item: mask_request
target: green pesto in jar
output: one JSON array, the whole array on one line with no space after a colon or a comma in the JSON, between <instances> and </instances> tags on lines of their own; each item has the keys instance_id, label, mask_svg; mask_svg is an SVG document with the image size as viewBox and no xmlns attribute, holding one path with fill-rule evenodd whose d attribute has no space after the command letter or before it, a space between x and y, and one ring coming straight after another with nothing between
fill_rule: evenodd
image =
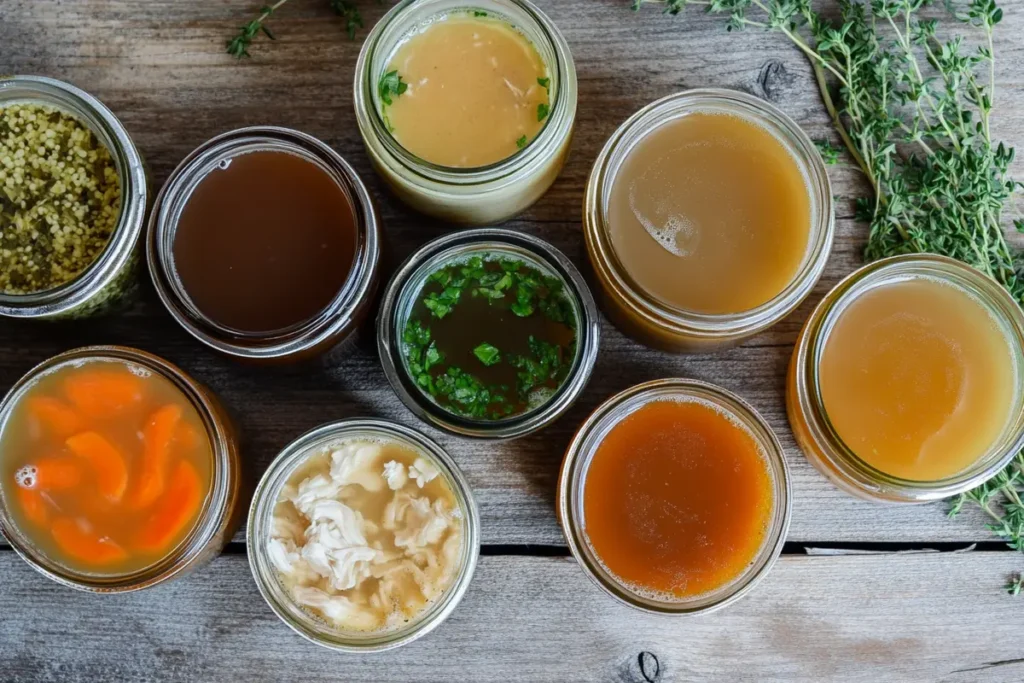
<instances>
[{"instance_id":1,"label":"green pesto in jar","mask_svg":"<svg viewBox=\"0 0 1024 683\"><path fill-rule=\"evenodd\" d=\"M578 322L562 281L514 258L484 255L446 264L429 275L413 306L402 332L405 369L420 391L445 410L461 417L491 421L518 416L540 407L554 395L568 376L576 353Z\"/></svg>"},{"instance_id":2,"label":"green pesto in jar","mask_svg":"<svg viewBox=\"0 0 1024 683\"><path fill-rule=\"evenodd\" d=\"M118 222L121 206L120 180L110 152L87 126L74 116L53 107L32 103L20 103L0 107L0 293L10 295L31 294L55 288L73 280L90 266L105 249Z\"/></svg>"}]
</instances>

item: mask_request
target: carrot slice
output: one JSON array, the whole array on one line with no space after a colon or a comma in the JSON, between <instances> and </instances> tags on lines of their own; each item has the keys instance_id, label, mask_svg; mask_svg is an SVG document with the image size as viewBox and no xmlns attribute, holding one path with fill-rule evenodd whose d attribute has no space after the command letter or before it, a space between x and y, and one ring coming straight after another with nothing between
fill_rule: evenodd
<instances>
[{"instance_id":1,"label":"carrot slice","mask_svg":"<svg viewBox=\"0 0 1024 683\"><path fill-rule=\"evenodd\" d=\"M28 519L33 523L42 526L47 523L49 515L47 504L40 491L35 489L23 488L19 486L17 489L17 496L23 512Z\"/></svg>"},{"instance_id":2,"label":"carrot slice","mask_svg":"<svg viewBox=\"0 0 1024 683\"><path fill-rule=\"evenodd\" d=\"M100 370L83 370L69 375L64 382L64 392L71 402L82 414L95 419L108 419L116 416L140 401L143 393L143 385L141 379L127 370Z\"/></svg>"},{"instance_id":3,"label":"carrot slice","mask_svg":"<svg viewBox=\"0 0 1024 683\"><path fill-rule=\"evenodd\" d=\"M109 539L100 537L96 534L83 528L75 519L68 517L61 517L53 521L51 528L51 532L59 547L70 556L93 565L106 565L125 560L128 556L124 549Z\"/></svg>"},{"instance_id":4,"label":"carrot slice","mask_svg":"<svg viewBox=\"0 0 1024 683\"><path fill-rule=\"evenodd\" d=\"M80 484L82 472L78 462L70 456L55 455L41 457L32 464L36 469L36 484L34 488L45 490L67 490Z\"/></svg>"},{"instance_id":5,"label":"carrot slice","mask_svg":"<svg viewBox=\"0 0 1024 683\"><path fill-rule=\"evenodd\" d=\"M79 434L66 440L66 444L74 453L88 462L94 470L97 483L101 493L112 502L119 502L124 495L128 481L128 472L125 459L118 449L98 433L90 431Z\"/></svg>"},{"instance_id":6,"label":"carrot slice","mask_svg":"<svg viewBox=\"0 0 1024 683\"><path fill-rule=\"evenodd\" d=\"M175 437L182 413L180 406L171 404L157 410L148 420L143 431L144 446L138 485L134 490L130 498L130 504L137 509L150 505L163 493L171 448L171 442Z\"/></svg>"},{"instance_id":7,"label":"carrot slice","mask_svg":"<svg viewBox=\"0 0 1024 683\"><path fill-rule=\"evenodd\" d=\"M139 550L150 553L167 551L197 515L203 502L204 496L203 485L198 473L190 462L182 460L173 469L166 492L158 501L152 513L144 522L138 535L136 545Z\"/></svg>"},{"instance_id":8,"label":"carrot slice","mask_svg":"<svg viewBox=\"0 0 1024 683\"><path fill-rule=\"evenodd\" d=\"M59 399L45 396L35 396L27 399L27 407L30 413L47 431L60 438L65 438L83 429L83 421L76 411Z\"/></svg>"}]
</instances>

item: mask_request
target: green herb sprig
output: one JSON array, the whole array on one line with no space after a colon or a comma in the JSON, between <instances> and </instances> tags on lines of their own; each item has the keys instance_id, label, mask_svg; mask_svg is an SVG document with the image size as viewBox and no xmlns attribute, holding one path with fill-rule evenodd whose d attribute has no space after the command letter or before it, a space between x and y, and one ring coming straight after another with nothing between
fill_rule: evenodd
<instances>
[{"instance_id":1,"label":"green herb sprig","mask_svg":"<svg viewBox=\"0 0 1024 683\"><path fill-rule=\"evenodd\" d=\"M726 30L760 28L784 34L810 60L824 105L845 148L870 183L872 196L857 200L858 216L871 225L865 256L870 260L906 253L931 252L962 260L999 281L1019 302L1024 303L1024 259L1008 247L1002 219L1005 204L1019 184L1007 176L1015 150L992 139L990 127L996 90L993 31L1004 15L993 0L947 0L945 4L952 21L973 31L978 46L970 50L960 35L939 38L939 21L918 16L932 0L837 0L838 22L812 11L810 0L631 0L634 10L648 4L661 5L667 14L678 14L692 4L727 17ZM989 529L1013 548L1024 552L1024 454L1018 454L1006 470L983 486L953 499L949 517L955 517L967 502L976 505L990 517ZM1020 576L1007 587L1014 594L1021 592L1022 580ZM821 147L826 160L836 159L835 147ZM1024 221L1013 221L1018 230L1024 231Z\"/></svg>"},{"instance_id":2,"label":"green herb sprig","mask_svg":"<svg viewBox=\"0 0 1024 683\"><path fill-rule=\"evenodd\" d=\"M226 42L226 52L238 59L251 57L249 50L255 38L261 33L271 40L276 40L276 36L265 23L287 0L279 0L273 4L261 8L256 18L241 27L236 35ZM358 30L363 27L363 21L357 6L351 0L328 0L328 4L335 14L342 18L345 23L347 33L350 39L354 39Z\"/></svg>"}]
</instances>

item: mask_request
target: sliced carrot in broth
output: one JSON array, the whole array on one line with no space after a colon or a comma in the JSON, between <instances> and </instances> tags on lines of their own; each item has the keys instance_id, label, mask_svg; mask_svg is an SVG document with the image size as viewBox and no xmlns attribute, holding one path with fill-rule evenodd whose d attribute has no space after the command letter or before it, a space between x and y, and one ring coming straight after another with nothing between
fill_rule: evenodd
<instances>
[{"instance_id":1,"label":"sliced carrot in broth","mask_svg":"<svg viewBox=\"0 0 1024 683\"><path fill-rule=\"evenodd\" d=\"M139 550L150 553L163 552L170 550L171 545L182 536L184 531L197 515L205 498L202 481L194 466L190 462L182 460L175 465L169 480L166 492L157 502L151 514L142 525L136 544Z\"/></svg>"},{"instance_id":2,"label":"sliced carrot in broth","mask_svg":"<svg viewBox=\"0 0 1024 683\"><path fill-rule=\"evenodd\" d=\"M86 529L75 519L68 517L60 517L51 523L51 532L56 542L61 549L70 556L87 563L95 565L107 565L125 560L128 556L125 550L108 538L102 538L95 533Z\"/></svg>"},{"instance_id":3,"label":"sliced carrot in broth","mask_svg":"<svg viewBox=\"0 0 1024 683\"><path fill-rule=\"evenodd\" d=\"M29 413L38 421L45 431L59 438L65 438L82 430L84 425L81 416L70 406L59 399L46 396L34 396L27 399L26 403Z\"/></svg>"},{"instance_id":4,"label":"sliced carrot in broth","mask_svg":"<svg viewBox=\"0 0 1024 683\"><path fill-rule=\"evenodd\" d=\"M102 436L96 432L91 431L79 434L66 440L66 444L74 453L88 462L94 471L100 493L113 502L119 501L123 498L128 482L128 471L125 459L121 452Z\"/></svg>"},{"instance_id":5,"label":"sliced carrot in broth","mask_svg":"<svg viewBox=\"0 0 1024 683\"><path fill-rule=\"evenodd\" d=\"M75 458L64 455L43 456L31 464L36 468L36 488L42 490L64 490L73 488L80 483L82 476L82 470L80 464Z\"/></svg>"},{"instance_id":6,"label":"sliced carrot in broth","mask_svg":"<svg viewBox=\"0 0 1024 683\"><path fill-rule=\"evenodd\" d=\"M139 472L138 483L131 494L129 502L136 509L145 507L153 503L165 490L169 457L182 414L181 406L170 404L156 411L147 421L143 430L143 455Z\"/></svg>"},{"instance_id":7,"label":"sliced carrot in broth","mask_svg":"<svg viewBox=\"0 0 1024 683\"><path fill-rule=\"evenodd\" d=\"M18 486L16 490L16 494L23 513L33 523L42 526L47 523L49 516L49 512L48 505L42 493L37 489L29 489Z\"/></svg>"},{"instance_id":8,"label":"sliced carrot in broth","mask_svg":"<svg viewBox=\"0 0 1024 683\"><path fill-rule=\"evenodd\" d=\"M115 417L139 403L143 395L143 384L141 378L126 370L102 369L80 371L69 375L64 381L64 390L67 397L76 408L85 416L96 419L109 419Z\"/></svg>"}]
</instances>

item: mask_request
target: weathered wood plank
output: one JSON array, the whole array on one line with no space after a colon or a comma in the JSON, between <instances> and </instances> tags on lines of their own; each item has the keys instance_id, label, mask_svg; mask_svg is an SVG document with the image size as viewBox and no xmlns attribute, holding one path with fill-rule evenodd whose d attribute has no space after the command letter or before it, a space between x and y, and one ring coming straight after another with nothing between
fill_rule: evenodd
<instances>
[{"instance_id":1,"label":"weathered wood plank","mask_svg":"<svg viewBox=\"0 0 1024 683\"><path fill-rule=\"evenodd\" d=\"M397 203L371 173L351 116L351 77L359 42L349 42L321 0L292 0L274 20L279 42L255 46L253 60L238 64L222 52L223 42L256 8L249 0L211 2L124 0L2 0L0 7L0 72L39 73L69 80L95 93L118 113L141 146L159 185L183 155L211 135L245 124L270 123L296 127L323 138L343 153L363 173L381 204L389 237L399 257L449 228L413 214ZM483 508L485 541L492 543L559 543L561 538L551 511L558 462L573 430L591 408L610 394L642 380L676 374L718 382L752 401L780 433L793 468L795 502L792 541L970 541L988 538L977 517L957 524L946 523L940 506L905 509L881 508L844 497L809 467L794 447L784 415L783 376L792 343L814 300L859 263L865 227L851 220L851 198L864 192L860 179L847 164L830 171L839 201L839 235L829 268L814 296L790 319L738 349L712 356L676 357L643 349L607 325L598 369L583 401L551 430L519 442L497 445L440 437L467 471ZM721 20L692 11L684 18L666 19L653 10L636 17L627 10L625 0L541 1L565 32L575 52L580 79L580 111L573 156L551 193L509 226L544 237L581 261L580 203L590 164L609 133L635 109L656 98L687 87L718 86L744 89L774 101L816 137L829 136L829 122L815 92L804 58L780 38L752 31L726 35ZM84 343L126 343L170 357L223 395L247 433L247 466L256 477L278 449L299 433L325 420L372 413L415 423L387 387L371 346L348 346L321 362L299 368L268 370L241 367L214 356L173 324L147 287L140 303L128 314L99 321L62 325L31 325L0 322L0 389L5 389L32 364L52 354ZM1011 1L997 35L999 98L996 128L1010 143L1024 142L1024 86L1024 75L1015 67L1024 55L1024 46L1015 38L1024 27L1020 0ZM366 1L366 23L374 22L384 8Z\"/></svg>"},{"instance_id":2,"label":"weathered wood plank","mask_svg":"<svg viewBox=\"0 0 1024 683\"><path fill-rule=\"evenodd\" d=\"M785 556L757 591L722 612L696 618L652 617L621 606L592 586L571 558L484 557L466 598L450 619L426 638L394 652L373 656L343 656L308 644L279 622L257 593L244 556L225 556L189 579L141 594L98 598L65 590L37 575L11 551L0 552L0 574L5 578L0 600L0 669L6 679L65 682L106 680L331 681L532 681L641 683L644 679L637 661L643 652L649 681L735 680L838 681L1007 681L1024 679L1024 643L1017 628L1020 604L993 586L1020 560L1012 553L821 557Z\"/></svg>"}]
</instances>

